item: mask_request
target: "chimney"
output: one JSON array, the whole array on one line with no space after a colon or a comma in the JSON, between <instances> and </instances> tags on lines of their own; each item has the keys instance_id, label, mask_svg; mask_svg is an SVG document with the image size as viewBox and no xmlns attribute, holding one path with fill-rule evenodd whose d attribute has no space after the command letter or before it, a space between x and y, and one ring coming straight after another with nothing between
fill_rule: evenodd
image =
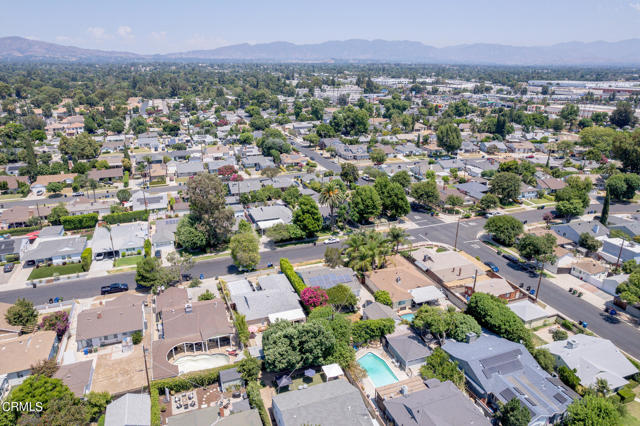
<instances>
[{"instance_id":1,"label":"chimney","mask_svg":"<svg viewBox=\"0 0 640 426\"><path fill-rule=\"evenodd\" d=\"M478 338L477 334L473 332L467 332L465 336L465 342L467 343L471 343L475 342Z\"/></svg>"},{"instance_id":2,"label":"chimney","mask_svg":"<svg viewBox=\"0 0 640 426\"><path fill-rule=\"evenodd\" d=\"M571 340L567 340L566 347L570 349L574 349L578 347L578 341L574 339L569 339Z\"/></svg>"},{"instance_id":3,"label":"chimney","mask_svg":"<svg viewBox=\"0 0 640 426\"><path fill-rule=\"evenodd\" d=\"M188 304L185 304L185 313L187 313L187 314L192 312L192 305L190 303L186 303Z\"/></svg>"},{"instance_id":4,"label":"chimney","mask_svg":"<svg viewBox=\"0 0 640 426\"><path fill-rule=\"evenodd\" d=\"M459 267L458 276L462 275L461 274L461 267Z\"/></svg>"}]
</instances>

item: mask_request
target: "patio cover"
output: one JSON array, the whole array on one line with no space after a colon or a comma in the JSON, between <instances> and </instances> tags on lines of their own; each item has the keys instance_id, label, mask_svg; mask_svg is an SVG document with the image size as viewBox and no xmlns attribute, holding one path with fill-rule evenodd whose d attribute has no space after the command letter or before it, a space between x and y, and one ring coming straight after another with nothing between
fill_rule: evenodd
<instances>
[{"instance_id":1,"label":"patio cover","mask_svg":"<svg viewBox=\"0 0 640 426\"><path fill-rule=\"evenodd\" d=\"M335 363L323 366L322 367L323 372L327 378L328 379L334 378L337 377L342 376L344 373L340 366L336 363Z\"/></svg>"},{"instance_id":2,"label":"patio cover","mask_svg":"<svg viewBox=\"0 0 640 426\"><path fill-rule=\"evenodd\" d=\"M441 290L434 286L427 286L409 290L412 296L415 303L419 304L435 300L444 299L445 297Z\"/></svg>"},{"instance_id":3,"label":"patio cover","mask_svg":"<svg viewBox=\"0 0 640 426\"><path fill-rule=\"evenodd\" d=\"M297 307L296 309L275 313L268 315L269 322L274 323L278 320L283 319L281 320L295 321L304 320L306 317L302 309Z\"/></svg>"},{"instance_id":4,"label":"patio cover","mask_svg":"<svg viewBox=\"0 0 640 426\"><path fill-rule=\"evenodd\" d=\"M290 377L286 375L285 375L276 380L278 387L284 387L289 385L292 384L292 381Z\"/></svg>"}]
</instances>

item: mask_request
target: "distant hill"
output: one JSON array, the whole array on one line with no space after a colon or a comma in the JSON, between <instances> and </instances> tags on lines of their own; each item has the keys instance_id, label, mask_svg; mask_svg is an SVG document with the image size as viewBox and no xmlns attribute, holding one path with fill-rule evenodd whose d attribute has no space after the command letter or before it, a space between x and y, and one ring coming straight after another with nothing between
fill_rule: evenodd
<instances>
[{"instance_id":1,"label":"distant hill","mask_svg":"<svg viewBox=\"0 0 640 426\"><path fill-rule=\"evenodd\" d=\"M576 42L562 43L549 46L533 46L523 47L494 44L469 44L438 48L414 41L360 40L331 41L315 44L295 44L287 42L275 42L251 45L246 43L205 50L189 51L160 55L143 55L127 52L107 51L74 47L16 37L0 37L0 60L101 62L108 61L191 61L195 60L218 61L289 62L392 62L525 65L640 65L640 39L633 39L616 42Z\"/></svg>"}]
</instances>

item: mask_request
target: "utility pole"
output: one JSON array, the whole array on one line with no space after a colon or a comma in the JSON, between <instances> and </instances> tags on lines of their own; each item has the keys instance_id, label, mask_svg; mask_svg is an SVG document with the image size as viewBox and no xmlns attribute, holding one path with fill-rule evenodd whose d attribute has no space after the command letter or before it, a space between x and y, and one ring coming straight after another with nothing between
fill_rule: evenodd
<instances>
[{"instance_id":1,"label":"utility pole","mask_svg":"<svg viewBox=\"0 0 640 426\"><path fill-rule=\"evenodd\" d=\"M622 236L621 238L622 242L621 241L621 246L619 252L616 263L616 267L620 267L620 260L624 244L625 240Z\"/></svg>"},{"instance_id":2,"label":"utility pole","mask_svg":"<svg viewBox=\"0 0 640 426\"><path fill-rule=\"evenodd\" d=\"M475 293L476 284L477 280L477 276L478 270L476 269L475 271L473 285L473 293Z\"/></svg>"},{"instance_id":3,"label":"utility pole","mask_svg":"<svg viewBox=\"0 0 640 426\"><path fill-rule=\"evenodd\" d=\"M454 246L454 250L457 250L457 241L458 237L459 229L460 224L461 216L459 216L457 223L455 239Z\"/></svg>"},{"instance_id":4,"label":"utility pole","mask_svg":"<svg viewBox=\"0 0 640 426\"><path fill-rule=\"evenodd\" d=\"M148 371L147 360L146 356L147 350L144 345L142 346L143 352L143 356L144 360L146 377L148 388L148 392L151 397L150 388L151 390L149 376Z\"/></svg>"},{"instance_id":5,"label":"utility pole","mask_svg":"<svg viewBox=\"0 0 640 426\"><path fill-rule=\"evenodd\" d=\"M539 293L541 285L541 281L543 273L544 267L544 262L542 262L540 266L539 274L539 278L537 287L535 295L535 299L537 302L539 295Z\"/></svg>"}]
</instances>

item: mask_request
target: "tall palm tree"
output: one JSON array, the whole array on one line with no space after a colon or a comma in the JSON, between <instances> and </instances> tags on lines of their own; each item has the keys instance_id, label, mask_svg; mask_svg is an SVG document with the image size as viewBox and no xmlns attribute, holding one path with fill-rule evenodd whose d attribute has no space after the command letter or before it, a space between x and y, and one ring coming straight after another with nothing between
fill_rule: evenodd
<instances>
[{"instance_id":1,"label":"tall palm tree","mask_svg":"<svg viewBox=\"0 0 640 426\"><path fill-rule=\"evenodd\" d=\"M319 200L321 204L329 207L331 219L331 223L332 231L335 225L335 221L334 210L342 204L345 200L346 196L336 181L330 181L322 186L321 190L319 194Z\"/></svg>"},{"instance_id":2,"label":"tall palm tree","mask_svg":"<svg viewBox=\"0 0 640 426\"><path fill-rule=\"evenodd\" d=\"M98 187L99 186L97 181L94 179L89 179L87 182L88 187L92 190L94 198L94 203L96 200L96 195L95 191Z\"/></svg>"},{"instance_id":3,"label":"tall palm tree","mask_svg":"<svg viewBox=\"0 0 640 426\"><path fill-rule=\"evenodd\" d=\"M387 236L387 240L393 245L395 253L398 253L399 247L402 244L408 242L408 235L406 231L398 227L394 226L389 229Z\"/></svg>"},{"instance_id":4,"label":"tall palm tree","mask_svg":"<svg viewBox=\"0 0 640 426\"><path fill-rule=\"evenodd\" d=\"M386 262L386 258L391 252L391 248L388 242L382 233L372 230L366 234L366 240L365 250L368 251L371 258L372 269L383 268Z\"/></svg>"}]
</instances>

